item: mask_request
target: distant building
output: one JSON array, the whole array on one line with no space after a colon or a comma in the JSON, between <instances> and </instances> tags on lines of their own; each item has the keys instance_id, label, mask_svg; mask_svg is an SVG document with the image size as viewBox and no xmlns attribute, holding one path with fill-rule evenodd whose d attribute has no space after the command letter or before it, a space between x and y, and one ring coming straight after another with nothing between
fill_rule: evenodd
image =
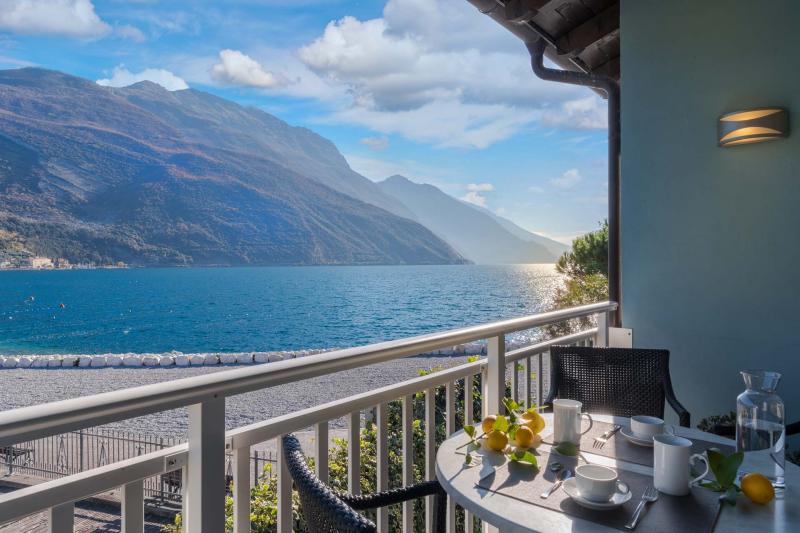
<instances>
[{"instance_id":1,"label":"distant building","mask_svg":"<svg viewBox=\"0 0 800 533\"><path fill-rule=\"evenodd\" d=\"M55 267L61 269L67 269L71 268L71 264L70 263L67 259L63 258L58 258L54 260L55 266Z\"/></svg>"},{"instance_id":2,"label":"distant building","mask_svg":"<svg viewBox=\"0 0 800 533\"><path fill-rule=\"evenodd\" d=\"M53 268L54 266L53 262L50 258L42 256L34 256L29 259L30 268L37 269L42 269Z\"/></svg>"}]
</instances>

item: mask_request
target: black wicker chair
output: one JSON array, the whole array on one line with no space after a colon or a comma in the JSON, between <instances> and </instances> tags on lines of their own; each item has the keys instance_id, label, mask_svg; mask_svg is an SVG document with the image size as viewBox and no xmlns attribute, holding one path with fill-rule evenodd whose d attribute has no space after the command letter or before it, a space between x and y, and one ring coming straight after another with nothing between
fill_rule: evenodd
<instances>
[{"instance_id":1,"label":"black wicker chair","mask_svg":"<svg viewBox=\"0 0 800 533\"><path fill-rule=\"evenodd\" d=\"M377 525L360 514L355 510L375 509L431 495L435 497L434 514L435 532L445 532L446 507L446 496L438 481L428 481L408 487L370 494L360 495L352 495L333 490L317 478L308 466L298 440L292 435L283 436L282 446L288 469L300 496L301 510L310 533L369 533L377 531Z\"/></svg>"},{"instance_id":2,"label":"black wicker chair","mask_svg":"<svg viewBox=\"0 0 800 533\"><path fill-rule=\"evenodd\" d=\"M690 427L690 414L676 398L672 387L669 370L669 351L665 350L563 346L554 346L550 348L551 360L550 392L544 405L552 406L554 398L567 398L581 401L586 411L620 416L647 415L663 418L666 400L678 415L680 426Z\"/></svg>"}]
</instances>

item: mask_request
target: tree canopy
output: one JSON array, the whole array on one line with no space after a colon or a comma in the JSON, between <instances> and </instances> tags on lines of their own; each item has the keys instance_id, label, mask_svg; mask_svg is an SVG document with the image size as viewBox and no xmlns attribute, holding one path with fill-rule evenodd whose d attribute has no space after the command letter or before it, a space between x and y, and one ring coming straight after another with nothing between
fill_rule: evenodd
<instances>
[{"instance_id":1,"label":"tree canopy","mask_svg":"<svg viewBox=\"0 0 800 533\"><path fill-rule=\"evenodd\" d=\"M596 274L603 274L607 279L608 273L608 222L604 221L599 229L574 239L571 250L566 252L559 258L556 267L559 272L573 278L579 278Z\"/></svg>"}]
</instances>

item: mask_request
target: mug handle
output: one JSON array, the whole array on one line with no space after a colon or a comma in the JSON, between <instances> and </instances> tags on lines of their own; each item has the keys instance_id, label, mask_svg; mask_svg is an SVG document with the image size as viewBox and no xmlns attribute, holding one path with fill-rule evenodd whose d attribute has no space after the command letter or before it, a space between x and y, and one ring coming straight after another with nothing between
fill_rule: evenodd
<instances>
[{"instance_id":1,"label":"mug handle","mask_svg":"<svg viewBox=\"0 0 800 533\"><path fill-rule=\"evenodd\" d=\"M593 420L589 414L587 413L580 413L580 416L585 416L589 421L589 425L587 429L585 431L581 432L581 436L589 432L592 428L593 424Z\"/></svg>"},{"instance_id":2,"label":"mug handle","mask_svg":"<svg viewBox=\"0 0 800 533\"><path fill-rule=\"evenodd\" d=\"M618 479L617 479L616 483L617 489L617 491L621 493L622 494L626 494L631 491L630 490L629 486L624 482Z\"/></svg>"},{"instance_id":3,"label":"mug handle","mask_svg":"<svg viewBox=\"0 0 800 533\"><path fill-rule=\"evenodd\" d=\"M702 460L705 465L705 471L700 475L693 479L689 481L689 487L693 486L696 483L704 479L709 472L710 469L708 459L704 455L698 454L693 454L689 460L690 466L694 460Z\"/></svg>"}]
</instances>

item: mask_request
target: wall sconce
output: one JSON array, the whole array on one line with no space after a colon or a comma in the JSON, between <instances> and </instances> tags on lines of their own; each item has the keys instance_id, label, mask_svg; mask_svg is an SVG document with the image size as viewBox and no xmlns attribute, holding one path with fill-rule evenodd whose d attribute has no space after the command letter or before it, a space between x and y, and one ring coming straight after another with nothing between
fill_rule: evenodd
<instances>
[{"instance_id":1,"label":"wall sconce","mask_svg":"<svg viewBox=\"0 0 800 533\"><path fill-rule=\"evenodd\" d=\"M762 108L743 111L739 111L725 114L720 117L718 123L718 134L719 146L729 146L759 142L785 137L789 135L789 122L787 109L779 108Z\"/></svg>"}]
</instances>

